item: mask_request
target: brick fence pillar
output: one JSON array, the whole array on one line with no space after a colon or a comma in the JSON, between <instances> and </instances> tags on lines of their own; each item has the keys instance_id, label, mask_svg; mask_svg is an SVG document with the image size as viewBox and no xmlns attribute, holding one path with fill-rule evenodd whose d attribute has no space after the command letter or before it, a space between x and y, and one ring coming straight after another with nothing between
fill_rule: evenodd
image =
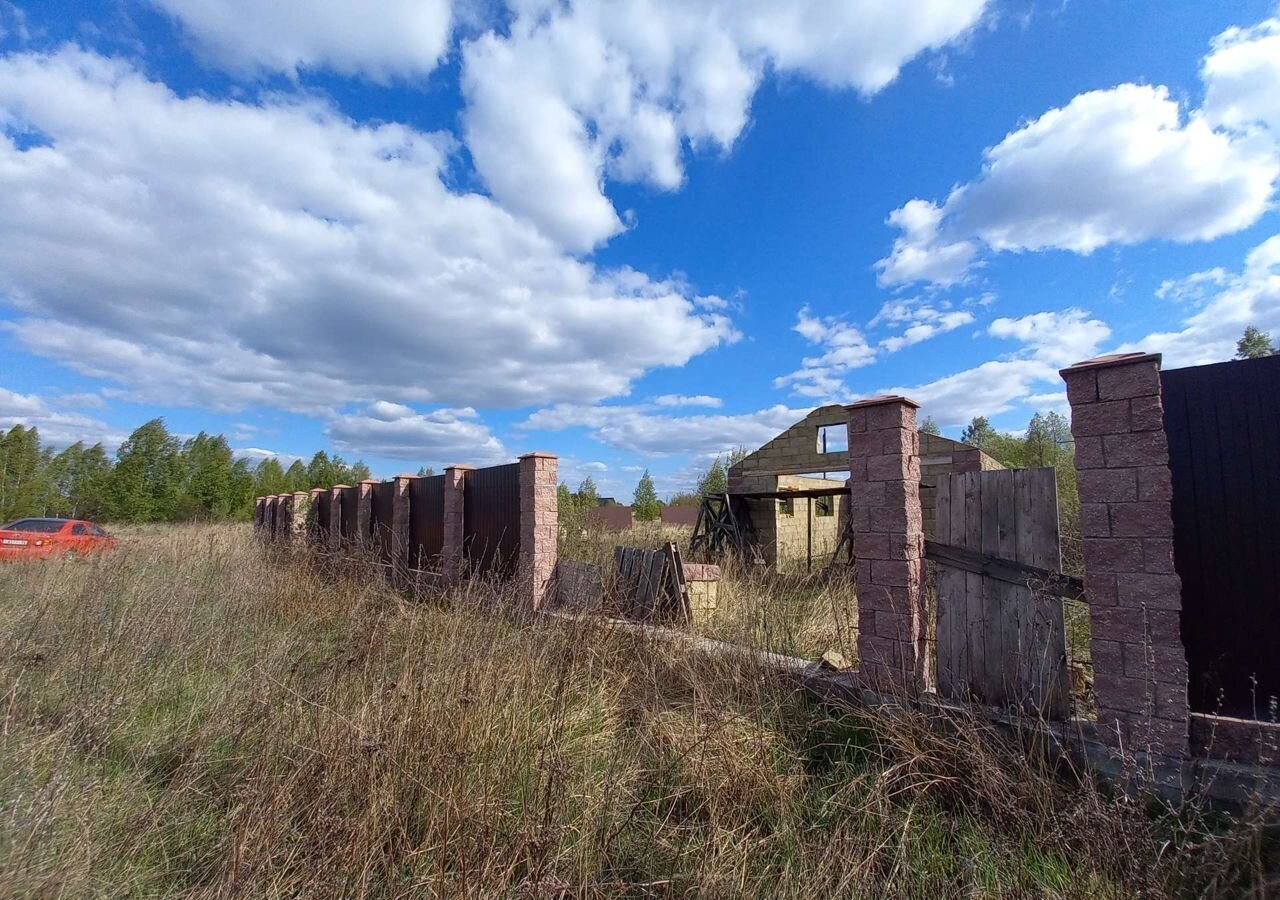
<instances>
[{"instance_id":1,"label":"brick fence pillar","mask_svg":"<svg viewBox=\"0 0 1280 900\"><path fill-rule=\"evenodd\" d=\"M859 678L870 688L892 692L913 692L925 685L925 628L922 585L924 536L919 490L920 475L915 402L900 396L872 398L849 406L850 510L857 567Z\"/></svg>"},{"instance_id":2,"label":"brick fence pillar","mask_svg":"<svg viewBox=\"0 0 1280 900\"><path fill-rule=\"evenodd\" d=\"M403 474L394 478L392 517L392 571L395 576L404 575L414 565L410 545L410 486L418 476Z\"/></svg>"},{"instance_id":3,"label":"brick fence pillar","mask_svg":"<svg viewBox=\"0 0 1280 900\"><path fill-rule=\"evenodd\" d=\"M372 527L372 493L374 485L381 483L376 479L366 479L359 482L357 486L357 502L356 506L357 526L354 537L354 541L357 547L370 550L373 546Z\"/></svg>"},{"instance_id":4,"label":"brick fence pillar","mask_svg":"<svg viewBox=\"0 0 1280 900\"><path fill-rule=\"evenodd\" d=\"M307 491L299 491L292 494L291 514L289 520L289 536L290 540L301 543L307 540L307 530L310 513L310 506L311 494Z\"/></svg>"},{"instance_id":5,"label":"brick fence pillar","mask_svg":"<svg viewBox=\"0 0 1280 900\"><path fill-rule=\"evenodd\" d=\"M535 452L520 456L520 564L519 579L521 600L531 609L538 610L543 606L556 565L558 533L557 480L558 457L547 453Z\"/></svg>"},{"instance_id":6,"label":"brick fence pillar","mask_svg":"<svg viewBox=\"0 0 1280 900\"><path fill-rule=\"evenodd\" d=\"M348 486L344 484L332 486L329 493L330 498L329 505L329 529L327 535L327 546L332 551L340 551L342 544L342 500L343 492Z\"/></svg>"},{"instance_id":7,"label":"brick fence pillar","mask_svg":"<svg viewBox=\"0 0 1280 900\"><path fill-rule=\"evenodd\" d=\"M1181 582L1173 563L1172 489L1162 405L1159 354L1130 353L1106 356L1082 362L1062 371L1070 402L1081 513L1086 593L1088 597L1099 737L1123 749L1186 756L1188 746L1187 667L1181 636Z\"/></svg>"},{"instance_id":8,"label":"brick fence pillar","mask_svg":"<svg viewBox=\"0 0 1280 900\"><path fill-rule=\"evenodd\" d=\"M254 533L260 533L264 526L265 497L256 497L254 501L253 517Z\"/></svg>"},{"instance_id":9,"label":"brick fence pillar","mask_svg":"<svg viewBox=\"0 0 1280 900\"><path fill-rule=\"evenodd\" d=\"M441 569L445 583L454 583L462 579L466 570L465 547L465 474L476 467L468 465L454 465L444 470L443 533L441 556Z\"/></svg>"}]
</instances>

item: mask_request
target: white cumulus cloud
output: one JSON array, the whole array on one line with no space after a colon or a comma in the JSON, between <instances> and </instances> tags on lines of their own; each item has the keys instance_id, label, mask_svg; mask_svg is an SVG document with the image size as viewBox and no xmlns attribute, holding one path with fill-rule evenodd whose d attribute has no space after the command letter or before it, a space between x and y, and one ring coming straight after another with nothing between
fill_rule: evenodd
<instances>
[{"instance_id":1,"label":"white cumulus cloud","mask_svg":"<svg viewBox=\"0 0 1280 900\"><path fill-rule=\"evenodd\" d=\"M1185 110L1164 86L1130 84L1084 93L1015 130L986 152L979 177L955 188L942 204L916 198L890 214L889 223L900 231L889 256L876 263L883 286L922 281L945 286L963 280L981 261L982 252L1066 250L1086 255L1104 246L1162 239L1183 242L1211 239L1249 227L1267 211L1280 173L1280 99L1280 19L1248 29L1232 29L1216 37L1201 70L1207 95L1203 108Z\"/></svg>"},{"instance_id":2,"label":"white cumulus cloud","mask_svg":"<svg viewBox=\"0 0 1280 900\"><path fill-rule=\"evenodd\" d=\"M873 95L894 79L902 65L919 54L963 38L981 18L987 0L918 0L912 3L746 0L597 0L511 0L513 16L505 33L490 32L462 45L465 137L480 174L503 205L536 222L565 247L583 252L620 231L624 225L602 188L607 179L642 182L667 191L681 186L685 148L730 149L747 124L751 100L767 70L800 75L831 87Z\"/></svg>"},{"instance_id":3,"label":"white cumulus cloud","mask_svg":"<svg viewBox=\"0 0 1280 900\"><path fill-rule=\"evenodd\" d=\"M231 409L257 404L315 412L375 400L460 406L516 406L552 402L588 402L628 392L632 381L653 367L676 366L736 335L728 320L676 281L656 280L629 269L605 269L566 256L541 233L483 195L452 191L442 180L453 139L394 124L357 124L322 102L273 97L259 104L180 96L122 61L66 47L55 53L0 56L0 299L18 311L6 326L27 348L89 375L123 383L133 399Z\"/></svg>"},{"instance_id":4,"label":"white cumulus cloud","mask_svg":"<svg viewBox=\"0 0 1280 900\"><path fill-rule=\"evenodd\" d=\"M510 455L472 408L440 409L421 413L400 404L378 401L359 411L335 415L326 425L325 434L334 447L343 452L410 460L439 467L459 463L487 465L510 461Z\"/></svg>"},{"instance_id":5,"label":"white cumulus cloud","mask_svg":"<svg viewBox=\"0 0 1280 900\"><path fill-rule=\"evenodd\" d=\"M323 68L384 82L394 76L419 76L434 69L448 49L452 18L451 0L322 0L153 0L153 4L176 18L204 54L224 67L240 72L279 71L295 76L299 70Z\"/></svg>"}]
</instances>

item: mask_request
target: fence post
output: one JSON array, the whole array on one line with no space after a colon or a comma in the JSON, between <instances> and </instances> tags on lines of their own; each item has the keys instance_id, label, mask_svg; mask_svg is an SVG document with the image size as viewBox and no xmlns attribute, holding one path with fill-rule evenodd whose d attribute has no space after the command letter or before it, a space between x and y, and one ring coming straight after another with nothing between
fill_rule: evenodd
<instances>
[{"instance_id":1,"label":"fence post","mask_svg":"<svg viewBox=\"0 0 1280 900\"><path fill-rule=\"evenodd\" d=\"M403 474L395 477L394 481L392 515L392 568L393 578L403 578L413 566L412 551L410 544L410 484L419 476Z\"/></svg>"},{"instance_id":2,"label":"fence post","mask_svg":"<svg viewBox=\"0 0 1280 900\"><path fill-rule=\"evenodd\" d=\"M850 514L857 568L859 678L870 688L892 692L913 692L927 684L924 611L922 588L923 560L923 526L919 492L920 476L915 402L897 395L868 399L849 406Z\"/></svg>"},{"instance_id":3,"label":"fence post","mask_svg":"<svg viewBox=\"0 0 1280 900\"><path fill-rule=\"evenodd\" d=\"M362 549L372 549L372 492L374 485L381 483L376 479L366 479L359 482L357 489L357 526L355 534L355 544Z\"/></svg>"},{"instance_id":4,"label":"fence post","mask_svg":"<svg viewBox=\"0 0 1280 900\"><path fill-rule=\"evenodd\" d=\"M1124 748L1186 757L1188 746L1187 663L1181 639L1181 583L1173 562L1172 486L1162 404L1159 354L1130 353L1098 357L1062 370L1070 402L1081 513L1085 584L1091 624L1091 649L1100 738Z\"/></svg>"},{"instance_id":5,"label":"fence post","mask_svg":"<svg viewBox=\"0 0 1280 900\"><path fill-rule=\"evenodd\" d=\"M298 491L292 493L291 514L289 520L289 539L294 542L305 543L307 538L307 528L310 511L310 505L311 495L309 491Z\"/></svg>"},{"instance_id":6,"label":"fence post","mask_svg":"<svg viewBox=\"0 0 1280 900\"><path fill-rule=\"evenodd\" d=\"M444 471L443 530L441 557L442 574L446 584L453 584L461 580L465 572L465 474L476 467L468 465L447 466Z\"/></svg>"},{"instance_id":7,"label":"fence post","mask_svg":"<svg viewBox=\"0 0 1280 900\"><path fill-rule=\"evenodd\" d=\"M549 453L533 452L519 457L520 505L520 567L519 578L521 599L530 609L537 610L542 607L556 566L558 533L557 484L558 457Z\"/></svg>"},{"instance_id":8,"label":"fence post","mask_svg":"<svg viewBox=\"0 0 1280 900\"><path fill-rule=\"evenodd\" d=\"M260 533L264 526L265 497L260 496L255 498L254 502L253 517L254 533Z\"/></svg>"}]
</instances>

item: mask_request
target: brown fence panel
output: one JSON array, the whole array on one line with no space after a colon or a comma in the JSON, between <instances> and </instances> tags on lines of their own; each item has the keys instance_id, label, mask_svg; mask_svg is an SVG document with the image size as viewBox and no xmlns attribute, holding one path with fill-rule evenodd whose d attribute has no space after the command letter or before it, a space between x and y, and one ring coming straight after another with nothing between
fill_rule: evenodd
<instances>
[{"instance_id":1,"label":"brown fence panel","mask_svg":"<svg viewBox=\"0 0 1280 900\"><path fill-rule=\"evenodd\" d=\"M358 529L358 487L353 486L340 489L340 537L344 543L353 543L359 540Z\"/></svg>"},{"instance_id":2,"label":"brown fence panel","mask_svg":"<svg viewBox=\"0 0 1280 900\"><path fill-rule=\"evenodd\" d=\"M1161 373L1172 485L1175 567L1182 580L1182 638L1189 668L1189 699L1192 709L1250 718L1271 718L1270 700L1280 695L1280 557L1280 356L1171 370Z\"/></svg>"},{"instance_id":3,"label":"brown fence panel","mask_svg":"<svg viewBox=\"0 0 1280 900\"><path fill-rule=\"evenodd\" d=\"M513 464L466 471L464 485L464 549L471 572L479 574L493 573L503 577L514 575L518 564L520 529L520 465Z\"/></svg>"},{"instance_id":4,"label":"brown fence panel","mask_svg":"<svg viewBox=\"0 0 1280 900\"><path fill-rule=\"evenodd\" d=\"M410 520L410 564L412 568L428 569L436 567L443 548L444 528L444 501L445 475L438 475L410 480L409 498Z\"/></svg>"},{"instance_id":5,"label":"brown fence panel","mask_svg":"<svg viewBox=\"0 0 1280 900\"><path fill-rule=\"evenodd\" d=\"M327 489L322 493L313 497L314 538L321 542L326 541L329 533L331 500L330 491Z\"/></svg>"},{"instance_id":6,"label":"brown fence panel","mask_svg":"<svg viewBox=\"0 0 1280 900\"><path fill-rule=\"evenodd\" d=\"M394 535L392 524L395 488L395 481L384 481L372 485L370 515L370 526L373 543L381 560L389 563L392 558Z\"/></svg>"}]
</instances>

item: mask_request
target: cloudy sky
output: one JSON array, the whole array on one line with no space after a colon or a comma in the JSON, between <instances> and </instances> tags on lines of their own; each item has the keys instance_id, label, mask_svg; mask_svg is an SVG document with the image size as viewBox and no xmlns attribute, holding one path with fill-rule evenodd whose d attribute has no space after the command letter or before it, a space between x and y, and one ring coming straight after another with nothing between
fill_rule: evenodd
<instances>
[{"instance_id":1,"label":"cloudy sky","mask_svg":"<svg viewBox=\"0 0 1280 900\"><path fill-rule=\"evenodd\" d=\"M224 431L245 455L305 455L322 448L365 458L379 475L453 462L494 463L535 448L558 452L570 483L590 473L606 492L627 496L645 466L664 492L680 488L717 451L760 444L817 404L890 391L910 394L951 434L976 413L1016 429L1035 411L1064 407L1059 367L1101 352L1136 348L1164 352L1166 368L1228 359L1246 323L1280 332L1280 11L1273 2L1046 0L412 0L108 0L0 0L0 425L35 424L48 439L116 442L139 422L163 414L176 432Z\"/></svg>"}]
</instances>

